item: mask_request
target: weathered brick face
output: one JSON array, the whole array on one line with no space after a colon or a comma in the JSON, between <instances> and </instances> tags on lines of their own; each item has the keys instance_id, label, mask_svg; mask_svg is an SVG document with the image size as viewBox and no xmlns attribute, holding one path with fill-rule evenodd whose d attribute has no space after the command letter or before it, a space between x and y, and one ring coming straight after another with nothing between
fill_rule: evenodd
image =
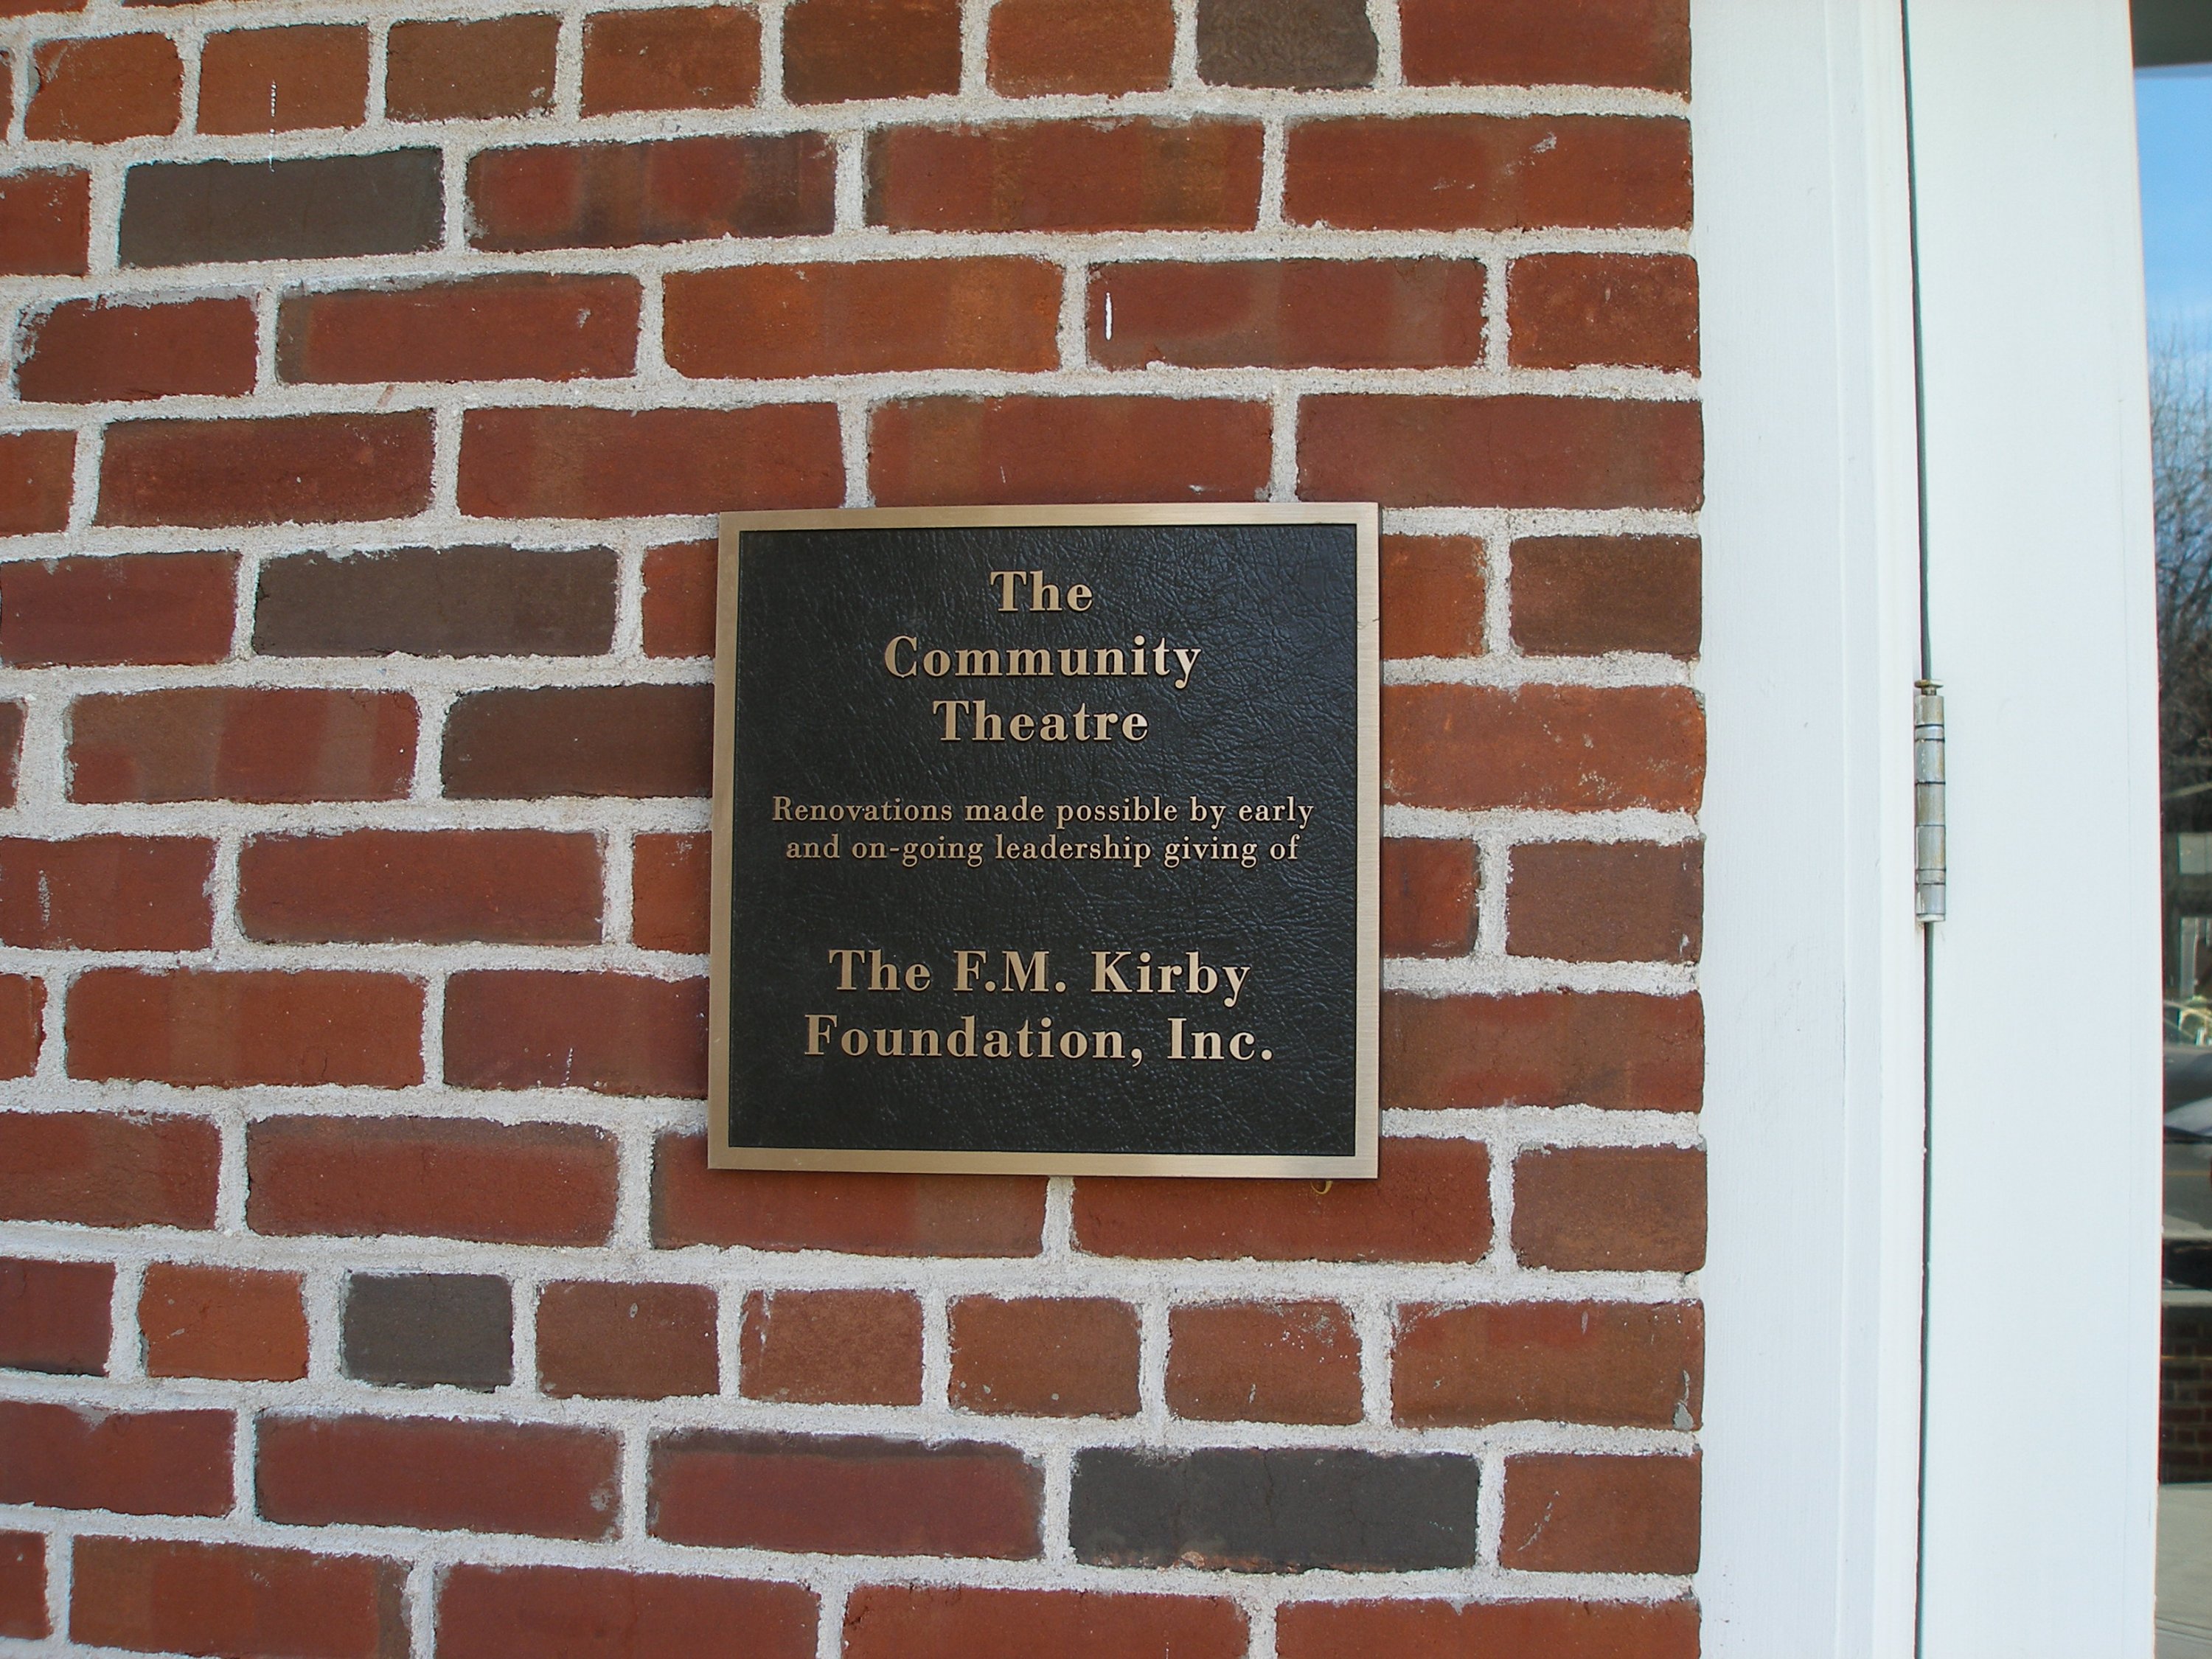
<instances>
[{"instance_id":1,"label":"weathered brick face","mask_svg":"<svg viewBox=\"0 0 2212 1659\"><path fill-rule=\"evenodd\" d=\"M1693 1659L1703 1351L1701 497L1687 0L679 0L602 9L293 0L274 11L82 0L0 0L0 1636L145 1652L799 1659ZM703 1145L714 510L737 507L1308 499L1381 502L1384 789L1382 1178L1329 1184L708 1172Z\"/></svg>"}]
</instances>

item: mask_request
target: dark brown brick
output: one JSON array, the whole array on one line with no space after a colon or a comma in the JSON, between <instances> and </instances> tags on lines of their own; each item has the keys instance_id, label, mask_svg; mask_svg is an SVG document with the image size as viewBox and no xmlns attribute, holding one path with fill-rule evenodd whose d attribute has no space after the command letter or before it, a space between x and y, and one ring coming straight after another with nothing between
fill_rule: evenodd
<instances>
[{"instance_id":1,"label":"dark brown brick","mask_svg":"<svg viewBox=\"0 0 2212 1659\"><path fill-rule=\"evenodd\" d=\"M1513 262L1509 282L1509 350L1514 364L1535 368L1569 368L1591 364L1618 364L1694 373L1698 364L1698 291L1695 261L1686 255L1552 254L1528 256Z\"/></svg>"},{"instance_id":2,"label":"dark brown brick","mask_svg":"<svg viewBox=\"0 0 2212 1659\"><path fill-rule=\"evenodd\" d=\"M287 1381L305 1378L308 1362L308 1330L301 1297L301 1274L156 1262L147 1268L137 1309L147 1373L155 1376L192 1376L246 1381Z\"/></svg>"},{"instance_id":3,"label":"dark brown brick","mask_svg":"<svg viewBox=\"0 0 2212 1659\"><path fill-rule=\"evenodd\" d=\"M132 303L105 298L65 301L27 319L16 378L18 393L27 402L75 403L143 400L173 395L240 396L253 390L256 373L256 325L252 301L242 298L197 300L174 303Z\"/></svg>"},{"instance_id":4,"label":"dark brown brick","mask_svg":"<svg viewBox=\"0 0 2212 1659\"><path fill-rule=\"evenodd\" d=\"M483 19L394 23L388 36L385 109L391 120L419 121L523 116L551 112L559 24L558 17L536 14Z\"/></svg>"},{"instance_id":5,"label":"dark brown brick","mask_svg":"<svg viewBox=\"0 0 2212 1659\"><path fill-rule=\"evenodd\" d=\"M1090 351L1094 360L1108 367L1134 368L1157 362L1198 367L1422 368L1480 363L1484 355L1484 269L1478 261L1433 259L1144 262L1103 265L1092 273L1088 298Z\"/></svg>"},{"instance_id":6,"label":"dark brown brick","mask_svg":"<svg viewBox=\"0 0 2212 1659\"><path fill-rule=\"evenodd\" d=\"M1216 85L1310 88L1364 87L1374 82L1377 64L1377 44L1364 0L1199 0L1195 33L1200 78Z\"/></svg>"},{"instance_id":7,"label":"dark brown brick","mask_svg":"<svg viewBox=\"0 0 2212 1659\"><path fill-rule=\"evenodd\" d=\"M1705 747L1703 711L1693 691L1676 687L1480 686L1428 683L1386 687L1382 711L1384 799L1394 803L1465 810L1515 806L1565 811L1598 811L1638 807L1694 811L1702 798Z\"/></svg>"},{"instance_id":8,"label":"dark brown brick","mask_svg":"<svg viewBox=\"0 0 2212 1659\"><path fill-rule=\"evenodd\" d=\"M0 659L13 666L203 664L220 661L229 653L234 618L236 556L228 553L175 553L70 558L0 565Z\"/></svg>"},{"instance_id":9,"label":"dark brown brick","mask_svg":"<svg viewBox=\"0 0 2212 1659\"><path fill-rule=\"evenodd\" d=\"M1545 1148L1523 1153L1516 1161L1513 1249L1523 1264L1563 1270L1693 1271L1704 1264L1705 1248L1705 1163L1704 1152L1692 1147L1601 1147Z\"/></svg>"},{"instance_id":10,"label":"dark brown brick","mask_svg":"<svg viewBox=\"0 0 2212 1659\"><path fill-rule=\"evenodd\" d=\"M362 1524L590 1540L611 1536L616 1526L618 1449L615 1436L602 1431L562 1425L413 1419L264 1417L258 1426L256 1507L263 1518L290 1525Z\"/></svg>"},{"instance_id":11,"label":"dark brown brick","mask_svg":"<svg viewBox=\"0 0 2212 1659\"><path fill-rule=\"evenodd\" d=\"M825 235L834 224L834 161L830 143L822 134L799 132L568 146L548 145L484 151L471 158L466 179L473 246L495 251L528 251L565 246L617 247L730 236Z\"/></svg>"},{"instance_id":12,"label":"dark brown brick","mask_svg":"<svg viewBox=\"0 0 2212 1659\"><path fill-rule=\"evenodd\" d=\"M922 1255L949 1257L1036 1256L1041 1249L1045 1184L1042 1178L708 1170L702 1134L662 1135L655 1150L652 1231L656 1248L674 1249L701 1243L776 1251L814 1249L877 1255Z\"/></svg>"},{"instance_id":13,"label":"dark brown brick","mask_svg":"<svg viewBox=\"0 0 2212 1659\"><path fill-rule=\"evenodd\" d=\"M388 1235L471 1239L478 1242L550 1245L599 1245L610 1236L616 1201L616 1153L611 1136L593 1127L553 1124L501 1124L465 1119L429 1120L292 1117L264 1119L250 1126L247 1139L247 1223L255 1232L274 1236L374 1237Z\"/></svg>"},{"instance_id":14,"label":"dark brown brick","mask_svg":"<svg viewBox=\"0 0 2212 1659\"><path fill-rule=\"evenodd\" d=\"M204 133L237 134L359 125L364 118L368 76L368 33L362 26L331 24L225 31L207 37L201 58L197 129Z\"/></svg>"},{"instance_id":15,"label":"dark brown brick","mask_svg":"<svg viewBox=\"0 0 2212 1659\"><path fill-rule=\"evenodd\" d=\"M595 518L700 514L749 507L827 506L843 499L843 462L836 410L832 404L813 403L736 408L629 410L554 407L471 410L464 420L459 489L461 511L473 516Z\"/></svg>"},{"instance_id":16,"label":"dark brown brick","mask_svg":"<svg viewBox=\"0 0 2212 1659\"><path fill-rule=\"evenodd\" d=\"M233 1413L228 1410L137 1412L83 1409L61 1403L0 1401L0 1502L73 1510L103 1510L126 1515L220 1516L231 1509Z\"/></svg>"},{"instance_id":17,"label":"dark brown brick","mask_svg":"<svg viewBox=\"0 0 2212 1659\"><path fill-rule=\"evenodd\" d=\"M1139 1327L1135 1309L1111 1298L963 1297L951 1305L951 1403L959 1409L984 1413L1057 1417L1133 1417L1139 1410Z\"/></svg>"},{"instance_id":18,"label":"dark brown brick","mask_svg":"<svg viewBox=\"0 0 2212 1659\"><path fill-rule=\"evenodd\" d=\"M1356 1602L1298 1601L1284 1606L1278 1624L1277 1651L1281 1659L1369 1659L1383 1653L1395 1659L1698 1659L1699 1647L1698 1607L1688 1601L1659 1603L1521 1601L1504 1602L1394 1600Z\"/></svg>"},{"instance_id":19,"label":"dark brown brick","mask_svg":"<svg viewBox=\"0 0 2212 1659\"><path fill-rule=\"evenodd\" d=\"M1168 1408L1177 1416L1195 1420L1353 1424L1363 1417L1359 1340L1348 1310L1332 1302L1184 1305L1171 1310L1166 1387Z\"/></svg>"},{"instance_id":20,"label":"dark brown brick","mask_svg":"<svg viewBox=\"0 0 2212 1659\"><path fill-rule=\"evenodd\" d=\"M1596 654L1612 651L1646 651L1694 657L1701 645L1701 548L1697 538L1662 537L1527 538L1512 545L1512 629L1516 643L1525 652L1557 654Z\"/></svg>"},{"instance_id":21,"label":"dark brown brick","mask_svg":"<svg viewBox=\"0 0 2212 1659\"><path fill-rule=\"evenodd\" d=\"M0 434L0 535L13 536L61 531L68 526L72 490L76 434L65 431L31 431Z\"/></svg>"},{"instance_id":22,"label":"dark brown brick","mask_svg":"<svg viewBox=\"0 0 2212 1659\"><path fill-rule=\"evenodd\" d=\"M599 939L602 884L595 836L527 830L404 831L371 830L324 836L252 836L240 853L239 923L249 937L276 942L590 943Z\"/></svg>"},{"instance_id":23,"label":"dark brown brick","mask_svg":"<svg viewBox=\"0 0 2212 1659\"><path fill-rule=\"evenodd\" d=\"M213 1226L221 1139L215 1125L203 1119L174 1115L135 1117L88 1111L0 1113L0 1215L9 1220L61 1222L88 1226L208 1228Z\"/></svg>"},{"instance_id":24,"label":"dark brown brick","mask_svg":"<svg viewBox=\"0 0 2212 1659\"><path fill-rule=\"evenodd\" d=\"M58 169L19 173L0 177L0 275L82 275L86 273L89 224L88 175L81 170Z\"/></svg>"},{"instance_id":25,"label":"dark brown brick","mask_svg":"<svg viewBox=\"0 0 2212 1659\"><path fill-rule=\"evenodd\" d=\"M254 161L148 162L132 167L125 175L119 248L124 266L160 266L234 261L339 258L424 251L439 246L443 232L443 187L440 151L418 148L367 155Z\"/></svg>"},{"instance_id":26,"label":"dark brown brick","mask_svg":"<svg viewBox=\"0 0 2212 1659\"><path fill-rule=\"evenodd\" d=\"M444 1571L436 1613L438 1659L509 1659L519 1652L543 1655L551 1659L814 1659L817 1603L814 1593L796 1583L746 1582L723 1576L684 1577L621 1570L462 1565Z\"/></svg>"},{"instance_id":27,"label":"dark brown brick","mask_svg":"<svg viewBox=\"0 0 2212 1659\"><path fill-rule=\"evenodd\" d=\"M1499 1544L1499 1562L1507 1568L1540 1571L1663 1573L1686 1576L1698 1568L1700 1468L1698 1458L1678 1456L1592 1456L1543 1454L1510 1457L1505 1463L1504 1522Z\"/></svg>"},{"instance_id":28,"label":"dark brown brick","mask_svg":"<svg viewBox=\"0 0 2212 1659\"><path fill-rule=\"evenodd\" d=\"M1468 842L1392 837L1382 842L1382 947L1385 956L1457 957L1471 951L1476 934L1477 868L1474 844Z\"/></svg>"},{"instance_id":29,"label":"dark brown brick","mask_svg":"<svg viewBox=\"0 0 2212 1659\"><path fill-rule=\"evenodd\" d=\"M1049 1655L1054 1659L1243 1659L1248 1651L1245 1617L1233 1601L1220 1597L870 1583L855 1589L848 1599L843 1631L843 1659L1000 1659L1000 1656Z\"/></svg>"},{"instance_id":30,"label":"dark brown brick","mask_svg":"<svg viewBox=\"0 0 2212 1659\"><path fill-rule=\"evenodd\" d=\"M1401 0L1401 30L1405 76L1411 84L1593 85L1639 87L1678 93L1689 91L1689 0Z\"/></svg>"},{"instance_id":31,"label":"dark brown brick","mask_svg":"<svg viewBox=\"0 0 2212 1659\"><path fill-rule=\"evenodd\" d=\"M1056 94L1106 94L1165 89L1170 80L1176 25L1170 0L997 0L989 15L988 46L989 83L1001 95L1030 96Z\"/></svg>"},{"instance_id":32,"label":"dark brown brick","mask_svg":"<svg viewBox=\"0 0 2212 1659\"><path fill-rule=\"evenodd\" d=\"M33 91L24 115L24 135L27 139L103 143L176 131L180 115L181 65L174 44L163 34L141 33L42 42L33 49Z\"/></svg>"},{"instance_id":33,"label":"dark brown brick","mask_svg":"<svg viewBox=\"0 0 2212 1659\"><path fill-rule=\"evenodd\" d=\"M396 1088L421 1082L422 986L397 974L318 971L102 969L81 975L70 987L64 1018L70 1076L91 1080L139 1079L191 1087L352 1085Z\"/></svg>"},{"instance_id":34,"label":"dark brown brick","mask_svg":"<svg viewBox=\"0 0 2212 1659\"><path fill-rule=\"evenodd\" d=\"M1249 229L1257 221L1261 155L1258 125L1223 120L1121 120L998 125L977 127L894 126L871 134L868 152L867 221L896 229L1041 231Z\"/></svg>"},{"instance_id":35,"label":"dark brown brick","mask_svg":"<svg viewBox=\"0 0 2212 1659\"><path fill-rule=\"evenodd\" d=\"M27 1639L42 1638L51 1632L46 1608L46 1540L42 1534L0 1531L0 1636Z\"/></svg>"},{"instance_id":36,"label":"dark brown brick","mask_svg":"<svg viewBox=\"0 0 2212 1659\"><path fill-rule=\"evenodd\" d=\"M111 1302L115 1271L109 1263L0 1258L0 1366L19 1370L76 1375L100 1375L106 1371L111 1335Z\"/></svg>"},{"instance_id":37,"label":"dark brown brick","mask_svg":"<svg viewBox=\"0 0 2212 1659\"><path fill-rule=\"evenodd\" d=\"M1251 501L1264 495L1270 462L1271 411L1266 404L1224 399L1109 396L1060 398L1014 396L1000 398L933 397L884 404L874 411L870 453L872 499L884 505L1221 500Z\"/></svg>"},{"instance_id":38,"label":"dark brown brick","mask_svg":"<svg viewBox=\"0 0 2212 1659\"><path fill-rule=\"evenodd\" d=\"M739 1391L747 1398L785 1402L917 1406L921 1397L921 1310L917 1297L902 1291L866 1290L750 1291L744 1299L739 1339Z\"/></svg>"},{"instance_id":39,"label":"dark brown brick","mask_svg":"<svg viewBox=\"0 0 2212 1659\"><path fill-rule=\"evenodd\" d=\"M1703 905L1703 844L1592 843L1527 843L1513 848L1508 902L1508 951L1511 955L1578 961L1696 962L1701 951Z\"/></svg>"},{"instance_id":40,"label":"dark brown brick","mask_svg":"<svg viewBox=\"0 0 2212 1659\"><path fill-rule=\"evenodd\" d=\"M839 1554L915 1555L1030 1559L1040 1553L1042 1472L1011 1447L954 1442L930 1443L864 1437L748 1434L702 1429L657 1438L650 1455L650 1531L670 1542Z\"/></svg>"},{"instance_id":41,"label":"dark brown brick","mask_svg":"<svg viewBox=\"0 0 2212 1659\"><path fill-rule=\"evenodd\" d=\"M1475 1426L1513 1421L1569 1422L1661 1429L1693 1429L1700 1415L1703 1354L1702 1310L1694 1304L1595 1304L1544 1303L1446 1307L1402 1307L1393 1356L1392 1392L1395 1420L1416 1427Z\"/></svg>"},{"instance_id":42,"label":"dark brown brick","mask_svg":"<svg viewBox=\"0 0 2212 1659\"><path fill-rule=\"evenodd\" d=\"M1048 369L1058 366L1057 325L1061 277L1057 267L1030 258L877 260L834 264L766 264L670 275L665 281L666 360L683 374L701 378L781 378L942 368Z\"/></svg>"},{"instance_id":43,"label":"dark brown brick","mask_svg":"<svg viewBox=\"0 0 2212 1659\"><path fill-rule=\"evenodd\" d=\"M279 312L277 372L288 382L368 383L515 380L559 380L628 376L634 368L641 301L639 283L633 277L527 274L320 293L298 291L285 297Z\"/></svg>"},{"instance_id":44,"label":"dark brown brick","mask_svg":"<svg viewBox=\"0 0 2212 1659\"><path fill-rule=\"evenodd\" d=\"M647 654L659 657L712 657L714 651L718 554L714 541L675 544L647 550L643 568L642 623Z\"/></svg>"},{"instance_id":45,"label":"dark brown brick","mask_svg":"<svg viewBox=\"0 0 2212 1659\"><path fill-rule=\"evenodd\" d=\"M70 1636L78 1644L141 1651L296 1656L300 1659L391 1659L408 1650L404 1593L406 1569L404 1562L213 1543L92 1536L77 1539L74 1551L70 1617Z\"/></svg>"},{"instance_id":46,"label":"dark brown brick","mask_svg":"<svg viewBox=\"0 0 2212 1659\"><path fill-rule=\"evenodd\" d=\"M445 1385L482 1390L501 1388L513 1381L513 1303L507 1281L490 1274L351 1275L342 1314L341 1364L345 1376L373 1383L415 1387Z\"/></svg>"},{"instance_id":47,"label":"dark brown brick","mask_svg":"<svg viewBox=\"0 0 2212 1659\"><path fill-rule=\"evenodd\" d=\"M568 796L702 798L711 791L712 688L686 684L501 690L465 695L455 702L447 719L442 769L445 793L454 799L541 798Z\"/></svg>"},{"instance_id":48,"label":"dark brown brick","mask_svg":"<svg viewBox=\"0 0 2212 1659\"><path fill-rule=\"evenodd\" d=\"M719 5L599 13L588 17L584 24L581 111L585 116L632 110L728 109L751 103L758 94L761 75L759 20L749 10Z\"/></svg>"},{"instance_id":49,"label":"dark brown brick","mask_svg":"<svg viewBox=\"0 0 2212 1659\"><path fill-rule=\"evenodd\" d=\"M211 916L208 889L214 865L214 842L203 839L92 835L59 842L0 836L0 944L36 949L180 951L203 949L210 942Z\"/></svg>"},{"instance_id":50,"label":"dark brown brick","mask_svg":"<svg viewBox=\"0 0 2212 1659\"><path fill-rule=\"evenodd\" d=\"M131 694L80 696L70 707L70 799L88 802L218 799L267 803L402 798L408 793L413 769L416 714L412 698L400 693L296 689L197 687Z\"/></svg>"},{"instance_id":51,"label":"dark brown brick","mask_svg":"<svg viewBox=\"0 0 2212 1659\"><path fill-rule=\"evenodd\" d=\"M580 1088L609 1095L703 1097L707 1091L707 981L702 978L668 980L611 973L518 970L455 974L447 982L444 1058L445 1079L451 1086L483 1089Z\"/></svg>"},{"instance_id":52,"label":"dark brown brick","mask_svg":"<svg viewBox=\"0 0 2212 1659\"><path fill-rule=\"evenodd\" d=\"M338 556L318 552L271 559L262 565L254 614L253 649L264 655L362 657L398 653L431 657L599 655L611 647L615 622L617 560L611 550L539 550L488 545L367 551Z\"/></svg>"},{"instance_id":53,"label":"dark brown brick","mask_svg":"<svg viewBox=\"0 0 2212 1659\"><path fill-rule=\"evenodd\" d=\"M372 520L410 516L429 505L433 435L428 410L391 414L314 415L255 419L118 422L107 427L101 458L97 521L106 525L214 526Z\"/></svg>"},{"instance_id":54,"label":"dark brown brick","mask_svg":"<svg viewBox=\"0 0 2212 1659\"><path fill-rule=\"evenodd\" d=\"M1702 1006L1698 997L1617 993L1540 992L1517 995L1428 997L1389 993L1383 1000L1382 1096L1389 1107L1451 1109L1581 1104L1621 1109L1695 1111L1700 1104L1704 1069Z\"/></svg>"},{"instance_id":55,"label":"dark brown brick","mask_svg":"<svg viewBox=\"0 0 2212 1659\"><path fill-rule=\"evenodd\" d=\"M960 57L960 0L799 0L785 15L783 74L785 95L797 104L815 104L953 93L959 89Z\"/></svg>"},{"instance_id":56,"label":"dark brown brick","mask_svg":"<svg viewBox=\"0 0 2212 1659\"><path fill-rule=\"evenodd\" d=\"M16 805L16 781L20 758L23 711L20 702L0 702L0 807ZM8 1021L11 1010L9 993L0 990L0 1076L13 1075L3 1068L13 1063L16 1044L8 1034ZM0 986L6 985L5 976L0 976Z\"/></svg>"},{"instance_id":57,"label":"dark brown brick","mask_svg":"<svg viewBox=\"0 0 2212 1659\"><path fill-rule=\"evenodd\" d=\"M653 1399L715 1394L720 1384L715 1292L704 1285L571 1281L548 1285L540 1294L537 1316L537 1347L539 1388L550 1396L610 1399Z\"/></svg>"}]
</instances>

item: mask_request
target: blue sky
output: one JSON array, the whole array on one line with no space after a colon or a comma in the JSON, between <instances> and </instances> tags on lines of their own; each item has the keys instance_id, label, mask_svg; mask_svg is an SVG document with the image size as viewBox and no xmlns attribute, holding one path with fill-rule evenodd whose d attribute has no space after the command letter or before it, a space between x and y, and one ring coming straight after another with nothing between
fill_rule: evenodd
<instances>
[{"instance_id":1,"label":"blue sky","mask_svg":"<svg viewBox=\"0 0 2212 1659\"><path fill-rule=\"evenodd\" d=\"M2195 335L2212 334L2212 74L2201 65L2186 71L2156 71L2137 75L2136 87L2143 212L2147 295L2153 336L2177 328Z\"/></svg>"}]
</instances>

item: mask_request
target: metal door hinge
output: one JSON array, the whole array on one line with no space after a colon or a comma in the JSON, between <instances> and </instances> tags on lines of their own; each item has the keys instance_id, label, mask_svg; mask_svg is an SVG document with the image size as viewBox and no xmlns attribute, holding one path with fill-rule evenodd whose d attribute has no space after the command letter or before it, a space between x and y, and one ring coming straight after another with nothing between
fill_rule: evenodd
<instances>
[{"instance_id":1,"label":"metal door hinge","mask_svg":"<svg viewBox=\"0 0 2212 1659\"><path fill-rule=\"evenodd\" d=\"M1922 922L1942 920L1947 914L1946 776L1944 703L1938 682L1917 681L1914 704L1914 797L1916 915Z\"/></svg>"}]
</instances>

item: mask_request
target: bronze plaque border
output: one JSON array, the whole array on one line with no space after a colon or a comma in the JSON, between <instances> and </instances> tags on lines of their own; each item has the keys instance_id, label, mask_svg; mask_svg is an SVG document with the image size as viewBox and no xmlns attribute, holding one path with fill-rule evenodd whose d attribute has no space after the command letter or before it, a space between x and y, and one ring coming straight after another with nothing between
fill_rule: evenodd
<instances>
[{"instance_id":1,"label":"bronze plaque border","mask_svg":"<svg viewBox=\"0 0 2212 1659\"><path fill-rule=\"evenodd\" d=\"M708 1142L709 1168L823 1171L1360 1179L1376 1176L1379 1133L1380 847L1379 508L1375 503L1197 503L1095 506L848 508L723 514L720 519L715 647L714 789L712 829ZM1284 524L1346 524L1358 532L1358 791L1356 930L1355 1152L1345 1158L1188 1154L986 1152L732 1146L729 1133L727 1002L734 966L730 881L738 573L745 532L796 530Z\"/></svg>"}]
</instances>

